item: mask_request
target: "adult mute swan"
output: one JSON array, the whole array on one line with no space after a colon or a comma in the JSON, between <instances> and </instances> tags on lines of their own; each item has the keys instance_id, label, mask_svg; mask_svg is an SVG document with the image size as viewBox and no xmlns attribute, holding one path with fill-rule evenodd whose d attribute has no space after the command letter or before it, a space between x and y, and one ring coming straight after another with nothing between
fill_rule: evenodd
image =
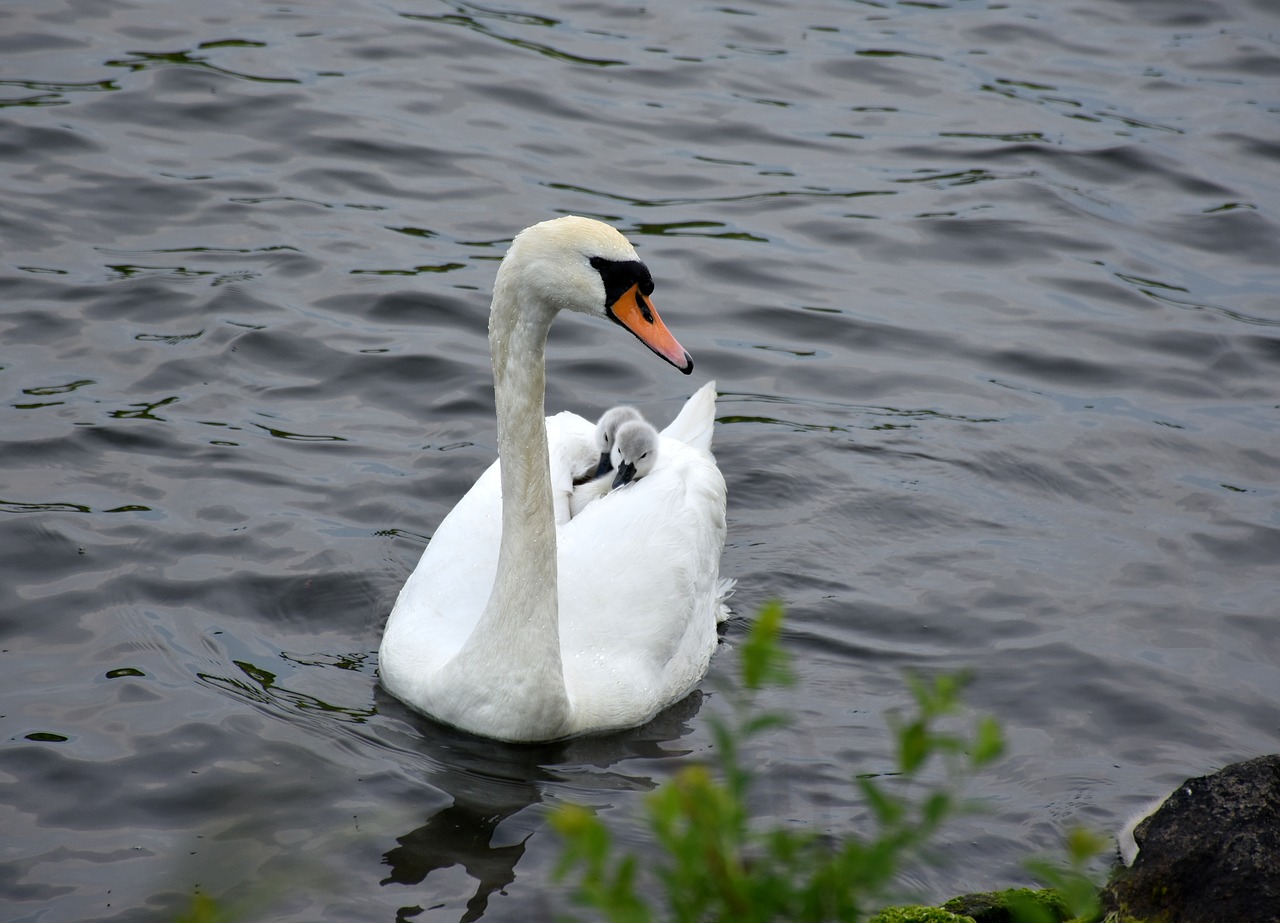
<instances>
[{"instance_id":1,"label":"adult mute swan","mask_svg":"<svg viewBox=\"0 0 1280 923\"><path fill-rule=\"evenodd\" d=\"M606 462L601 462L595 478L575 487L569 499L571 516L578 516L588 504L603 497L613 490L642 479L650 473L656 465L659 457L660 436L656 429L642 419L629 419L618 426L608 440L613 445L607 457L608 468L601 474ZM596 428L599 435L603 423ZM611 477L609 471L617 472Z\"/></svg>"},{"instance_id":2,"label":"adult mute swan","mask_svg":"<svg viewBox=\"0 0 1280 923\"><path fill-rule=\"evenodd\" d=\"M604 223L578 217L563 217L532 226L517 235L497 271L488 334L494 372L499 457L439 525L388 619L380 649L380 676L385 689L412 707L461 730L510 742L534 742L637 726L686 695L703 676L716 644L716 628L731 581L718 579L725 532L725 483L710 453L715 394L712 382L693 395L663 435L659 462L643 481L589 506L574 518L559 514L552 492L595 463L594 424L568 412L544 420L545 346L549 325L563 309L614 320L683 373L691 373L692 361L653 309L651 275L625 237Z\"/></svg>"}]
</instances>

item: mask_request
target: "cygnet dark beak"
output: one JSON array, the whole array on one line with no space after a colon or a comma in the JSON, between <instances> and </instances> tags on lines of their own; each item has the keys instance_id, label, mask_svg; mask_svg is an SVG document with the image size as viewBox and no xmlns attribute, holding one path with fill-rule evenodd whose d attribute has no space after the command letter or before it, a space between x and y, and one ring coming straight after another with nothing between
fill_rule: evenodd
<instances>
[{"instance_id":1,"label":"cygnet dark beak","mask_svg":"<svg viewBox=\"0 0 1280 923\"><path fill-rule=\"evenodd\" d=\"M618 467L617 473L612 483L612 489L616 489L632 481L636 472L636 468L634 464L627 462L623 462Z\"/></svg>"}]
</instances>

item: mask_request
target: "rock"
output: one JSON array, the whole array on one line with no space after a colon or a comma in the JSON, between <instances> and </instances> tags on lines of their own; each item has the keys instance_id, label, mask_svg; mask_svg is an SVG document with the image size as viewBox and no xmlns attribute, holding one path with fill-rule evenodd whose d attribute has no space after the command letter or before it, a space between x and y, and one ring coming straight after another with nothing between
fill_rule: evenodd
<instances>
[{"instance_id":1,"label":"rock","mask_svg":"<svg viewBox=\"0 0 1280 923\"><path fill-rule=\"evenodd\" d=\"M898 906L886 908L870 918L867 923L975 923L970 917L953 914L936 907L912 905L910 906Z\"/></svg>"},{"instance_id":2,"label":"rock","mask_svg":"<svg viewBox=\"0 0 1280 923\"><path fill-rule=\"evenodd\" d=\"M1280 755L1271 755L1233 764L1212 775L1188 780L1166 799L1159 809L1139 823L1132 833L1139 850L1130 868L1120 870L1102 892L1103 910L1123 918L1157 919L1164 923L1280 923Z\"/></svg>"},{"instance_id":3,"label":"rock","mask_svg":"<svg viewBox=\"0 0 1280 923\"><path fill-rule=\"evenodd\" d=\"M1014 923L1018 920L1027 918L1026 908L1032 906L1041 908L1040 919L1047 914L1049 920L1060 921L1067 919L1067 910L1062 897L1054 890L1010 889L1005 891L973 893L954 898L942 905L944 910L972 919L976 923Z\"/></svg>"}]
</instances>

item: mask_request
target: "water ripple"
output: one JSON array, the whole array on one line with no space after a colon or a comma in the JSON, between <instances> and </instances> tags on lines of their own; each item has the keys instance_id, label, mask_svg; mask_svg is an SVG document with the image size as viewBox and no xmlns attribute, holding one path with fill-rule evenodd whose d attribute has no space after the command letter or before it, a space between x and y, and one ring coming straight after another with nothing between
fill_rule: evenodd
<instances>
[{"instance_id":1,"label":"water ripple","mask_svg":"<svg viewBox=\"0 0 1280 923\"><path fill-rule=\"evenodd\" d=\"M0 159L6 169L0 323L0 659L8 722L3 800L15 849L0 894L21 918L173 920L193 894L288 894L272 919L542 919L564 903L546 805L573 799L597 809L629 844L644 842L639 798L713 745L707 723L729 707L719 690L755 606L782 597L802 685L765 698L796 718L754 749L765 813L839 837L861 825L848 774L888 769L885 712L908 706L900 672L973 668L972 704L1005 722L1012 752L978 787L986 812L959 820L940 848L983 855L982 868L917 866L901 880L927 898L1023 881L1022 859L1054 848L1064 823L1110 828L1138 802L1236 757L1275 750L1280 468L1280 274L1275 13L1264 5L1180 0L1132 4L815 3L805 7L545 4L532 12L454 0L394 9L365 1L289 6L136 5L54 0L0 8ZM496 454L485 312L497 261L519 227L563 213L598 215L629 233L654 274L664 318L720 389L716 453L731 490L724 570L740 583L706 690L636 732L539 748L507 748L438 728L379 691L375 651L385 613L442 516ZM690 387L604 323L565 316L549 336L548 407L592 415L621 400L668 420ZM300 867L320 872L327 885L297 889Z\"/></svg>"}]
</instances>

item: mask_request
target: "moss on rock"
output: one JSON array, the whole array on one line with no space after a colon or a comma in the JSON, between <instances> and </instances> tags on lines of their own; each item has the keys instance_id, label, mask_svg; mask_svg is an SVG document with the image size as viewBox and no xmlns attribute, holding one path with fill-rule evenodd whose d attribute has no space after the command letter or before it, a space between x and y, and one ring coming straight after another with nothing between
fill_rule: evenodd
<instances>
[{"instance_id":1,"label":"moss on rock","mask_svg":"<svg viewBox=\"0 0 1280 923\"><path fill-rule=\"evenodd\" d=\"M943 909L972 919L977 923L1015 923L1019 919L1017 912L1022 908L1037 907L1053 921L1059 923L1068 919L1068 912L1063 898L1054 890L1010 889L1004 891L975 893L954 898L943 904Z\"/></svg>"},{"instance_id":2,"label":"moss on rock","mask_svg":"<svg viewBox=\"0 0 1280 923\"><path fill-rule=\"evenodd\" d=\"M911 906L898 906L885 908L870 919L867 923L975 923L971 917L958 914L936 907L913 905Z\"/></svg>"}]
</instances>

